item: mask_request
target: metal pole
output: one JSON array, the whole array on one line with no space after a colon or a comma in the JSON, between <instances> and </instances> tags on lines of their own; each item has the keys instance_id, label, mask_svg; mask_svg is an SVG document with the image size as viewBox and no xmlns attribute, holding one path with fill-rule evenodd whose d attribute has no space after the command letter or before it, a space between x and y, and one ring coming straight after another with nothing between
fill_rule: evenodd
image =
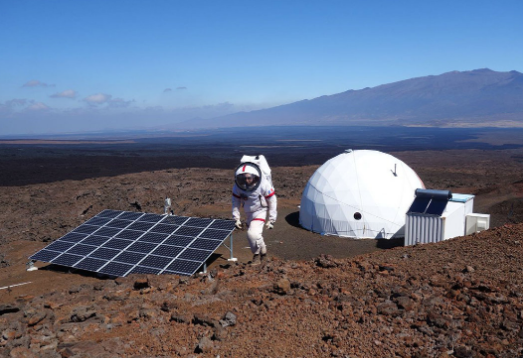
<instances>
[{"instance_id":1,"label":"metal pole","mask_svg":"<svg viewBox=\"0 0 523 358\"><path fill-rule=\"evenodd\" d=\"M233 256L233 236L231 232L230 239L230 248L229 246L230 254L230 259L227 260L230 261L235 262L239 260Z\"/></svg>"}]
</instances>

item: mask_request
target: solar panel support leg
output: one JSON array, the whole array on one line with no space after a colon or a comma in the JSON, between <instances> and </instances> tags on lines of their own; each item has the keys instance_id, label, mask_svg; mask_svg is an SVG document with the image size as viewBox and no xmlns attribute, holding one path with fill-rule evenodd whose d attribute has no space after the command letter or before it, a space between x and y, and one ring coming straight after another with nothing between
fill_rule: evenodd
<instances>
[{"instance_id":1,"label":"solar panel support leg","mask_svg":"<svg viewBox=\"0 0 523 358\"><path fill-rule=\"evenodd\" d=\"M203 270L198 274L203 275L207 274L207 265L205 261L203 265Z\"/></svg>"},{"instance_id":2,"label":"solar panel support leg","mask_svg":"<svg viewBox=\"0 0 523 358\"><path fill-rule=\"evenodd\" d=\"M228 247L230 252L230 259L228 259L228 261L233 262L237 262L238 260L238 259L234 257L233 252L233 236L231 233L230 238L230 247ZM225 246L227 247L226 244Z\"/></svg>"},{"instance_id":3,"label":"solar panel support leg","mask_svg":"<svg viewBox=\"0 0 523 358\"><path fill-rule=\"evenodd\" d=\"M34 260L30 260L26 265L27 269L25 270L30 271L35 271L39 269L35 266L34 265L35 261Z\"/></svg>"}]
</instances>

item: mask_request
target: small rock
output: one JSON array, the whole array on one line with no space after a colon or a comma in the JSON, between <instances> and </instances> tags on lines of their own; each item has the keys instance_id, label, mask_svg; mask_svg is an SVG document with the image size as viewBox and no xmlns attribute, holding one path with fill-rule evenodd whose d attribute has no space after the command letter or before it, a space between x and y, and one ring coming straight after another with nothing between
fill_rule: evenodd
<instances>
[{"instance_id":1,"label":"small rock","mask_svg":"<svg viewBox=\"0 0 523 358\"><path fill-rule=\"evenodd\" d=\"M197 353L204 353L209 352L213 349L214 345L213 341L209 338L207 337L203 337L199 342L194 352Z\"/></svg>"},{"instance_id":2,"label":"small rock","mask_svg":"<svg viewBox=\"0 0 523 358\"><path fill-rule=\"evenodd\" d=\"M466 266L466 269L465 267L464 272L468 272L471 273L475 271L475 269L471 266Z\"/></svg>"},{"instance_id":3,"label":"small rock","mask_svg":"<svg viewBox=\"0 0 523 358\"><path fill-rule=\"evenodd\" d=\"M335 262L333 260L332 256L323 254L316 258L315 261L316 265L323 268L334 268L338 266L339 265Z\"/></svg>"},{"instance_id":4,"label":"small rock","mask_svg":"<svg viewBox=\"0 0 523 358\"><path fill-rule=\"evenodd\" d=\"M185 314L173 313L171 315L170 321L173 321L179 323L188 323L192 322L193 318L193 316L189 314Z\"/></svg>"},{"instance_id":5,"label":"small rock","mask_svg":"<svg viewBox=\"0 0 523 358\"><path fill-rule=\"evenodd\" d=\"M73 312L70 319L71 322L82 322L92 317L96 316L96 311L93 309L89 307L77 307Z\"/></svg>"},{"instance_id":6,"label":"small rock","mask_svg":"<svg viewBox=\"0 0 523 358\"><path fill-rule=\"evenodd\" d=\"M38 312L31 317L28 322L28 326L34 326L46 318L47 314L46 312Z\"/></svg>"},{"instance_id":7,"label":"small rock","mask_svg":"<svg viewBox=\"0 0 523 358\"><path fill-rule=\"evenodd\" d=\"M225 327L232 326L236 325L237 319L236 315L231 312L227 312L223 318L223 319L219 321L220 325L225 328Z\"/></svg>"},{"instance_id":8,"label":"small rock","mask_svg":"<svg viewBox=\"0 0 523 358\"><path fill-rule=\"evenodd\" d=\"M273 291L278 294L283 295L290 293L291 289L290 281L288 279L284 278L282 278L275 283L273 287Z\"/></svg>"},{"instance_id":9,"label":"small rock","mask_svg":"<svg viewBox=\"0 0 523 358\"><path fill-rule=\"evenodd\" d=\"M390 301L385 301L387 302L382 303L377 306L377 310L379 314L385 315L389 315L394 316L399 314L399 312L398 307L394 303Z\"/></svg>"},{"instance_id":10,"label":"small rock","mask_svg":"<svg viewBox=\"0 0 523 358\"><path fill-rule=\"evenodd\" d=\"M415 307L415 303L413 300L406 296L399 296L401 297L397 297L396 300L398 307L405 309L406 311L410 311Z\"/></svg>"},{"instance_id":11,"label":"small rock","mask_svg":"<svg viewBox=\"0 0 523 358\"><path fill-rule=\"evenodd\" d=\"M380 265L379 267L379 271L385 271L390 272L394 271L394 268L392 266L388 265Z\"/></svg>"},{"instance_id":12,"label":"small rock","mask_svg":"<svg viewBox=\"0 0 523 358\"><path fill-rule=\"evenodd\" d=\"M459 358L468 358L473 356L473 352L471 350L464 346L460 346L456 348L455 347L454 355Z\"/></svg>"},{"instance_id":13,"label":"small rock","mask_svg":"<svg viewBox=\"0 0 523 358\"><path fill-rule=\"evenodd\" d=\"M74 286L76 287L71 287L73 288L69 289L68 293L69 291L69 294L73 294L77 293L81 291L81 287L79 286Z\"/></svg>"},{"instance_id":14,"label":"small rock","mask_svg":"<svg viewBox=\"0 0 523 358\"><path fill-rule=\"evenodd\" d=\"M37 356L27 348L19 346L20 347L13 348L10 353L9 356L9 357L16 358L32 358Z\"/></svg>"}]
</instances>

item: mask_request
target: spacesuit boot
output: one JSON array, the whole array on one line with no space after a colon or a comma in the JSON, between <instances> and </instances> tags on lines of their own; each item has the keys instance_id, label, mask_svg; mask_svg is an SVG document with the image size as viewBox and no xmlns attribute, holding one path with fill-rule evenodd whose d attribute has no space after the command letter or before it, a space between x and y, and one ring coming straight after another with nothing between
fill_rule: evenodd
<instances>
[{"instance_id":1,"label":"spacesuit boot","mask_svg":"<svg viewBox=\"0 0 523 358\"><path fill-rule=\"evenodd\" d=\"M260 258L261 262L266 262L267 260L267 248L264 244L264 247L263 245L260 251Z\"/></svg>"},{"instance_id":2,"label":"spacesuit boot","mask_svg":"<svg viewBox=\"0 0 523 358\"><path fill-rule=\"evenodd\" d=\"M251 264L251 266L257 266L261 264L261 259L260 254L254 254Z\"/></svg>"}]
</instances>

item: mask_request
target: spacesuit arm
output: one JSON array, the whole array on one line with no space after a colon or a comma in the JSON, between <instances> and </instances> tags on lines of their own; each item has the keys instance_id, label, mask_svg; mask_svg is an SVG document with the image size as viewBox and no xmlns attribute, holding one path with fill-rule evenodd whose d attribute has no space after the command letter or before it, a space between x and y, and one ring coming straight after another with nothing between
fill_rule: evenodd
<instances>
[{"instance_id":1,"label":"spacesuit arm","mask_svg":"<svg viewBox=\"0 0 523 358\"><path fill-rule=\"evenodd\" d=\"M241 198L238 194L234 187L233 189L232 196L232 216L234 220L239 221L240 219L240 214Z\"/></svg>"},{"instance_id":2,"label":"spacesuit arm","mask_svg":"<svg viewBox=\"0 0 523 358\"><path fill-rule=\"evenodd\" d=\"M269 222L273 223L276 222L277 216L277 198L274 192L274 190L269 196L265 196L266 201L267 201L269 213Z\"/></svg>"}]
</instances>

